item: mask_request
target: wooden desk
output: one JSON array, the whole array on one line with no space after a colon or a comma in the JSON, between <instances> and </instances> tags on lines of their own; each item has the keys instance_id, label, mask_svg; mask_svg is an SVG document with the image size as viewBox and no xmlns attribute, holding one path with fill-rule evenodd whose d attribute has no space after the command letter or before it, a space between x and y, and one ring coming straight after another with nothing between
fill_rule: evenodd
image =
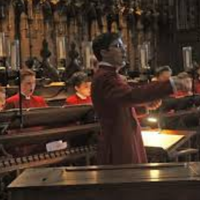
<instances>
[{"instance_id":1,"label":"wooden desk","mask_svg":"<svg viewBox=\"0 0 200 200\"><path fill-rule=\"evenodd\" d=\"M177 164L157 164L135 165L107 166L80 167L76 168L69 167L55 168L47 168L29 169L23 172L9 187L11 200L81 200L159 200L199 200L200 182L200 163L181 163Z\"/></svg>"}]
</instances>

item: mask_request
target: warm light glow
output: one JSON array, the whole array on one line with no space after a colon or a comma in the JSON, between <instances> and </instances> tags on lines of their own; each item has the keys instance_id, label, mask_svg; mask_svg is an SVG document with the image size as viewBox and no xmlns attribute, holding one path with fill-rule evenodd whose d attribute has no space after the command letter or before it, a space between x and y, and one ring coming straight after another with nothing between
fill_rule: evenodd
<instances>
[{"instance_id":1,"label":"warm light glow","mask_svg":"<svg viewBox=\"0 0 200 200\"><path fill-rule=\"evenodd\" d=\"M72 170L74 169L72 167L71 170L65 172L64 177L65 175L64 180L70 180L70 184L76 185L79 181L78 180L82 179L83 183L85 180L84 181L83 177L83 171ZM94 170L96 169L92 170L86 171L84 173L85 174L84 176L87 177L87 182L91 184L95 184L101 181L101 175L99 175L98 170Z\"/></svg>"},{"instance_id":2,"label":"warm light glow","mask_svg":"<svg viewBox=\"0 0 200 200\"><path fill-rule=\"evenodd\" d=\"M148 116L147 121L153 123L157 123L158 121L158 119L154 117L149 117Z\"/></svg>"},{"instance_id":3,"label":"warm light glow","mask_svg":"<svg viewBox=\"0 0 200 200\"><path fill-rule=\"evenodd\" d=\"M158 170L150 170L150 175L151 179L159 179L160 173L160 171Z\"/></svg>"}]
</instances>

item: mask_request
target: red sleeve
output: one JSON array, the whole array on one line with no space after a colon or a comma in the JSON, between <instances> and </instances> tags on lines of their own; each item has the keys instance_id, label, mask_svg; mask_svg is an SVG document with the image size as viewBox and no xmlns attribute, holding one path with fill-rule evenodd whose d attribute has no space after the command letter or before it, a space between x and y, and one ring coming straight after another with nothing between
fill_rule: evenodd
<instances>
[{"instance_id":1,"label":"red sleeve","mask_svg":"<svg viewBox=\"0 0 200 200\"><path fill-rule=\"evenodd\" d=\"M102 80L103 84L102 85L103 91L103 95L105 100L111 102L109 103L115 102L119 104L125 104L123 105L134 106L132 105L150 102L164 97L174 92L173 91L170 81L162 82L153 82L143 85L135 86L131 86L126 83L123 82L118 76L114 76L111 74L107 74L104 76L104 80Z\"/></svg>"},{"instance_id":2,"label":"red sleeve","mask_svg":"<svg viewBox=\"0 0 200 200\"><path fill-rule=\"evenodd\" d=\"M6 98L6 103L4 108L5 110L10 109L12 109L17 108L18 100L19 102L19 97L17 95L13 95L15 96L12 96L7 99Z\"/></svg>"},{"instance_id":3,"label":"red sleeve","mask_svg":"<svg viewBox=\"0 0 200 200\"><path fill-rule=\"evenodd\" d=\"M92 100L91 97L88 97L86 101L88 101L85 103L92 104Z\"/></svg>"},{"instance_id":4,"label":"red sleeve","mask_svg":"<svg viewBox=\"0 0 200 200\"><path fill-rule=\"evenodd\" d=\"M36 100L40 105L42 107L48 107L48 106L44 98L40 96L36 96Z\"/></svg>"},{"instance_id":5,"label":"red sleeve","mask_svg":"<svg viewBox=\"0 0 200 200\"><path fill-rule=\"evenodd\" d=\"M42 106L44 107L48 107L48 106L44 98L42 98L41 101Z\"/></svg>"},{"instance_id":6,"label":"red sleeve","mask_svg":"<svg viewBox=\"0 0 200 200\"><path fill-rule=\"evenodd\" d=\"M66 104L71 105L77 104L77 99L76 95L73 95L69 97L66 99Z\"/></svg>"}]
</instances>

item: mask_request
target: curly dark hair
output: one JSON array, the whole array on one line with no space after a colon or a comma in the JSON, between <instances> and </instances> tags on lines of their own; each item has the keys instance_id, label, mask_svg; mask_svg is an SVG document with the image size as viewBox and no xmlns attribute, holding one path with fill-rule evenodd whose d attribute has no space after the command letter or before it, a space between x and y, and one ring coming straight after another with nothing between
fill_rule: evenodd
<instances>
[{"instance_id":1,"label":"curly dark hair","mask_svg":"<svg viewBox=\"0 0 200 200\"><path fill-rule=\"evenodd\" d=\"M168 72L172 73L172 69L167 65L166 66L162 66L156 69L155 73L156 77L158 77L164 72Z\"/></svg>"},{"instance_id":2,"label":"curly dark hair","mask_svg":"<svg viewBox=\"0 0 200 200\"><path fill-rule=\"evenodd\" d=\"M83 83L86 82L90 82L91 81L87 74L81 71L82 72L78 72L74 73L70 80L70 82L75 88L75 86L79 86Z\"/></svg>"},{"instance_id":3,"label":"curly dark hair","mask_svg":"<svg viewBox=\"0 0 200 200\"><path fill-rule=\"evenodd\" d=\"M93 41L92 46L93 52L99 62L100 61L102 60L101 51L102 50L107 50L112 42L117 39L122 37L121 36L119 33L111 32L107 32L109 33L104 33L96 37Z\"/></svg>"}]
</instances>

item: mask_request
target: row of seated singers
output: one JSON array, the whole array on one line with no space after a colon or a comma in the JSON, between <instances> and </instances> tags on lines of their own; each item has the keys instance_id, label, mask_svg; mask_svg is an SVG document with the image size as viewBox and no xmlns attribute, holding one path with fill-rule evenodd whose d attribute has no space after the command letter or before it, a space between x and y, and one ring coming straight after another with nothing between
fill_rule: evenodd
<instances>
[{"instance_id":1,"label":"row of seated singers","mask_svg":"<svg viewBox=\"0 0 200 200\"><path fill-rule=\"evenodd\" d=\"M20 71L21 79L22 106L23 108L44 107L48 106L43 97L33 95L35 88L36 84L36 80L35 73L29 69L24 69ZM91 103L90 90L91 82L87 75L88 74L86 74L82 72L78 72L73 75L73 76L71 81L73 85L76 92L75 94L66 99L66 103L71 105L74 104L80 104ZM30 155L36 153L44 152L46 150L45 149L44 145L26 145L18 147L9 149L8 152L13 155L16 156L25 156ZM3 105L5 109L9 109L18 108L19 106L19 93L16 94L7 99L5 105L5 92L3 88L0 88L0 106L3 110ZM16 134L16 131L10 131L9 134ZM37 130L43 128L41 127L36 127Z\"/></svg>"},{"instance_id":2,"label":"row of seated singers","mask_svg":"<svg viewBox=\"0 0 200 200\"><path fill-rule=\"evenodd\" d=\"M172 77L172 73L173 73L171 68L170 67L166 65L167 66L164 66L157 68L155 72L155 76L152 79L152 81L157 81L162 82L167 81ZM185 72L182 72L177 75L177 77L181 80L185 80L183 81L188 83L192 89L191 83L192 85L191 77L189 73ZM149 114L148 110L146 110L146 108L142 106L143 107L136 107L136 112L139 119L141 120ZM178 92L173 92L175 93L171 95L168 97L176 99L181 98L192 95L192 94L191 90L190 92L176 91ZM160 107L163 103L160 99L159 106L157 107ZM175 111L173 110L168 111L171 113L172 113Z\"/></svg>"},{"instance_id":3,"label":"row of seated singers","mask_svg":"<svg viewBox=\"0 0 200 200\"><path fill-rule=\"evenodd\" d=\"M21 79L22 101L22 107L24 108L39 107L46 107L48 106L43 97L33 95L35 89L36 83L35 73L29 69L24 69L22 70L21 71ZM91 103L90 90L91 85L91 81L87 75L83 72L77 72L72 76L71 81L75 91L75 95L69 96L66 100L66 104L80 104ZM172 75L172 71L170 67L168 66L164 66L157 69L156 72L155 77L151 80L155 81L157 80L162 82L168 80ZM19 93L7 99L6 102L5 109L19 108ZM190 79L190 75L184 72L177 75L181 78L183 78L188 77L189 80ZM182 94L178 93L172 96L177 98L181 97L186 95ZM4 106L0 104L0 105L1 110ZM4 94L4 98L5 100L5 96ZM190 95L192 94L187 94ZM4 100L3 103L4 105Z\"/></svg>"},{"instance_id":4,"label":"row of seated singers","mask_svg":"<svg viewBox=\"0 0 200 200\"><path fill-rule=\"evenodd\" d=\"M47 107L48 106L46 102L43 97L33 95L34 91L35 91L36 81L35 72L29 69L24 69L20 71L21 77L21 83L22 103L22 107L25 108ZM83 72L76 72L72 77L71 81L73 86L75 90L75 94L70 96L66 99L66 104L74 105L75 104L82 104L91 103L90 91L91 83L91 82L87 75ZM4 109L8 109L19 108L19 93L18 93L13 96L9 97L6 101L5 107ZM2 101L2 109L5 102L5 101ZM5 92L2 93L4 93L4 98L2 99L5 99Z\"/></svg>"}]
</instances>

